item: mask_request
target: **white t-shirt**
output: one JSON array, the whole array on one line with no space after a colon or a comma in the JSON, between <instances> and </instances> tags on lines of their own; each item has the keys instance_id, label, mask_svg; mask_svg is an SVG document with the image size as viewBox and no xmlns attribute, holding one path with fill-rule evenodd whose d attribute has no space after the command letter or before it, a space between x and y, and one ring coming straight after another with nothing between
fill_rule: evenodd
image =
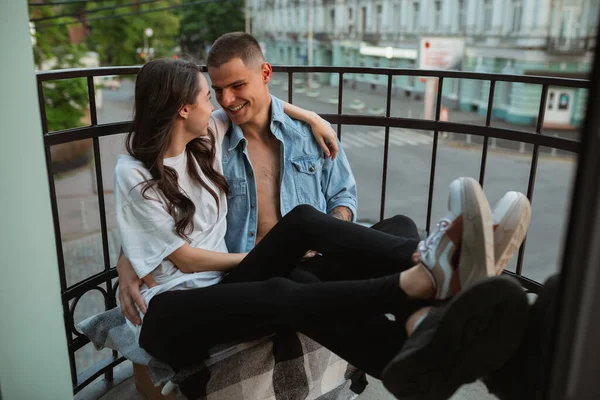
<instances>
[{"instance_id":1,"label":"white t-shirt","mask_svg":"<svg viewBox=\"0 0 600 400\"><path fill-rule=\"evenodd\" d=\"M205 287L218 283L222 279L223 271L214 271L191 273L183 273L166 257L187 242L175 233L175 221L168 211L168 202L162 193L153 187L145 192L147 199L142 196L143 183L152 176L141 162L128 155L119 155L115 169L114 186L117 224L124 252L132 264L135 271L140 278L150 275L155 279L157 286L150 288L144 284L141 288L141 294L147 305L153 296L171 290L181 290ZM203 173L194 159L194 163L200 176L218 196L219 208L213 197L205 188L193 181L187 172L187 150L177 156L163 159L163 164L177 170L179 187L195 205L195 213L193 217L193 231L187 235L191 241L190 246L207 250L228 253L224 239L226 230L227 197ZM229 123L225 112L216 111L208 123L215 135L215 151L216 155L214 169L223 174L221 144Z\"/></svg>"}]
</instances>

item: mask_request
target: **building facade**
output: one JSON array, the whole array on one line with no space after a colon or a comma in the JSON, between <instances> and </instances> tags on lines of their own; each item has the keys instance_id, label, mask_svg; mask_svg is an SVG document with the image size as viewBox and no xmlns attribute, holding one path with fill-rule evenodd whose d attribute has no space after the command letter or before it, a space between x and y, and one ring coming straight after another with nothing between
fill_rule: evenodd
<instances>
[{"instance_id":1,"label":"building facade","mask_svg":"<svg viewBox=\"0 0 600 400\"><path fill-rule=\"evenodd\" d=\"M269 61L276 65L320 65L398 68L420 68L420 41L425 38L451 37L464 40L464 50L460 63L451 67L462 71L571 77L586 77L591 68L600 4L599 0L248 0L250 11L250 30L263 44ZM538 111L537 107L542 88L537 85L499 82L495 89L493 116L514 124L534 124ZM567 127L581 125L585 114L586 91L550 87L547 101L546 124ZM444 85L444 104L467 111L486 114L489 82L475 81L449 82ZM426 86L420 78L399 76L394 78L394 88L410 96L421 96ZM375 88L388 82L386 76L368 75L349 75L344 78L355 84L366 83ZM337 77L320 75L321 84L337 85Z\"/></svg>"}]
</instances>

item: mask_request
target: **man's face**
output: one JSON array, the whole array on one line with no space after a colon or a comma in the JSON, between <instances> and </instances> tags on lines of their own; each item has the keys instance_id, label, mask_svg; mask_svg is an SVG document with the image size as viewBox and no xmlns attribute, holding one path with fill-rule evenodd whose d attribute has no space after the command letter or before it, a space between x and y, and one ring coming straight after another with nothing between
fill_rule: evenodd
<instances>
[{"instance_id":1,"label":"man's face","mask_svg":"<svg viewBox=\"0 0 600 400\"><path fill-rule=\"evenodd\" d=\"M259 114L269 102L269 98L268 83L272 74L271 66L267 63L255 66L246 66L240 58L234 58L219 67L211 67L207 69L210 76L217 100L229 116L233 123L240 126L248 122L252 122L253 118Z\"/></svg>"}]
</instances>

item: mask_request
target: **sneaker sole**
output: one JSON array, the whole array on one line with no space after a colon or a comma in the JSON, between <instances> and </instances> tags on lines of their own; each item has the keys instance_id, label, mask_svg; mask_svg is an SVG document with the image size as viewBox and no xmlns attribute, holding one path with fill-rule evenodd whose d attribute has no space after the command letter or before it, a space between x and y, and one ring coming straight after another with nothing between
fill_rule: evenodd
<instances>
[{"instance_id":1,"label":"sneaker sole","mask_svg":"<svg viewBox=\"0 0 600 400\"><path fill-rule=\"evenodd\" d=\"M494 220L498 225L494 233L494 237L495 247L494 251L496 260L495 265L496 275L501 274L509 262L518 251L525 237L530 222L531 214L531 209L530 202L524 194L516 192L509 192L506 196L514 197L512 199L503 197L499 202L495 209L501 208L503 201L511 202L508 209L504 214L504 218L499 221Z\"/></svg>"},{"instance_id":2,"label":"sneaker sole","mask_svg":"<svg viewBox=\"0 0 600 400\"><path fill-rule=\"evenodd\" d=\"M460 178L463 221L463 227L460 258L459 263L459 276L461 289L465 289L477 281L495 275L493 224L492 213L486 197L478 182L471 178Z\"/></svg>"},{"instance_id":3,"label":"sneaker sole","mask_svg":"<svg viewBox=\"0 0 600 400\"><path fill-rule=\"evenodd\" d=\"M431 317L438 319L439 323L433 335L423 335L414 347L396 356L384 370L382 376L383 383L388 390L397 397L407 400L447 400L463 384L471 382L498 369L507 362L522 340L527 318L528 306L527 299L522 289L511 277L494 277L481 282L462 292L451 301L443 312Z\"/></svg>"}]
</instances>

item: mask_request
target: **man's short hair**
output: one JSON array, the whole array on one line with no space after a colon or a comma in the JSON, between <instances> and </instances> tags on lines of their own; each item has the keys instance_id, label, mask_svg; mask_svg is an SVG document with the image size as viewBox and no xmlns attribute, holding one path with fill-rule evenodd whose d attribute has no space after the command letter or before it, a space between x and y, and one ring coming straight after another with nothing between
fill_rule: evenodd
<instances>
[{"instance_id":1,"label":"man's short hair","mask_svg":"<svg viewBox=\"0 0 600 400\"><path fill-rule=\"evenodd\" d=\"M212 67L217 68L235 58L240 58L246 67L264 63L266 61L261 48L257 40L252 35L242 32L231 32L223 35L216 40L210 50L207 59L207 67Z\"/></svg>"}]
</instances>

